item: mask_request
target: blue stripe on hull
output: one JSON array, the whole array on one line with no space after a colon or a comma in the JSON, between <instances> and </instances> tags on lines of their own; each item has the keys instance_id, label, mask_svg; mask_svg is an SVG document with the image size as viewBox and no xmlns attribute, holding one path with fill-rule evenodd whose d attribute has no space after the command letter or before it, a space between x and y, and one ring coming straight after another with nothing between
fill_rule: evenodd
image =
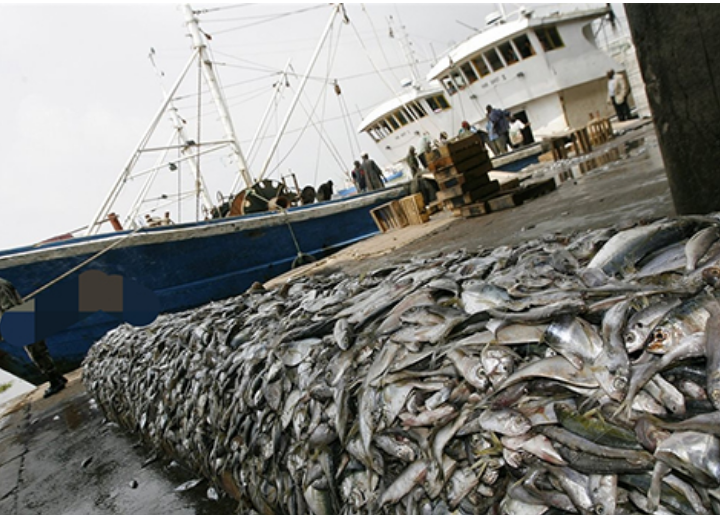
<instances>
[{"instance_id":1,"label":"blue stripe on hull","mask_svg":"<svg viewBox=\"0 0 720 515\"><path fill-rule=\"evenodd\" d=\"M196 237L114 248L64 281L76 280L77 274L90 269L97 269L111 275L118 274L152 290L158 297L162 312L175 312L242 293L255 281L264 282L289 270L298 253L287 223L262 225L252 229L208 235L206 229L216 222L203 223ZM302 252L317 258L325 257L342 248L377 233L378 229L369 213L371 208L388 201L386 197L372 204L337 212L325 217L292 221L292 229ZM51 354L62 371L77 368L93 342L121 323L117 318L99 312L47 340ZM94 251L70 257L58 257L15 267L0 268L0 276L10 280L23 295L27 295L95 254ZM43 381L22 348L17 348L0 341L0 367L35 384ZM400 197L407 193L406 188L399 188L395 197ZM87 241L97 241L99 237L88 237ZM312 211L309 206L296 211ZM53 244L53 248L63 247L63 243ZM348 200L334 201L341 204Z\"/></svg>"}]
</instances>

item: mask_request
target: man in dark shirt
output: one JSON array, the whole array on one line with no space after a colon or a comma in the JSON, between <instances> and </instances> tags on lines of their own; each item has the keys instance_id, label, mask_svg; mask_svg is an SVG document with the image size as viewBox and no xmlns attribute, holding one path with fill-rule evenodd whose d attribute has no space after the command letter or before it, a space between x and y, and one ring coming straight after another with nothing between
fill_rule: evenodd
<instances>
[{"instance_id":1,"label":"man in dark shirt","mask_svg":"<svg viewBox=\"0 0 720 515\"><path fill-rule=\"evenodd\" d=\"M501 109L494 108L490 105L486 106L487 117L491 124L494 131L497 135L497 147L501 154L508 151L509 143L509 131L510 125L509 118L511 114L509 111Z\"/></svg>"}]
</instances>

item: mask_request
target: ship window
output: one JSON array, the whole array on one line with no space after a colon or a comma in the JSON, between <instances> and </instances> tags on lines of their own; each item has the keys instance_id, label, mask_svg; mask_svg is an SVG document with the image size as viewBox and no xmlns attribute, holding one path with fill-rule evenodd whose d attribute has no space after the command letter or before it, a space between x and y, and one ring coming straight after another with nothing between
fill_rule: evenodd
<instances>
[{"instance_id":1,"label":"ship window","mask_svg":"<svg viewBox=\"0 0 720 515\"><path fill-rule=\"evenodd\" d=\"M478 80L478 78L470 63L466 63L461 66L461 69L467 79L468 84L472 84Z\"/></svg>"},{"instance_id":2,"label":"ship window","mask_svg":"<svg viewBox=\"0 0 720 515\"><path fill-rule=\"evenodd\" d=\"M435 112L447 109L450 107L443 95L435 95L437 96L427 98L426 101L431 109Z\"/></svg>"},{"instance_id":3,"label":"ship window","mask_svg":"<svg viewBox=\"0 0 720 515\"><path fill-rule=\"evenodd\" d=\"M523 60L535 55L534 49L527 35L521 35L513 40Z\"/></svg>"},{"instance_id":4,"label":"ship window","mask_svg":"<svg viewBox=\"0 0 720 515\"><path fill-rule=\"evenodd\" d=\"M472 62L478 72L480 77L483 77L490 74L491 72L482 56L480 56L472 60Z\"/></svg>"},{"instance_id":5,"label":"ship window","mask_svg":"<svg viewBox=\"0 0 720 515\"><path fill-rule=\"evenodd\" d=\"M463 90L466 86L467 84L462 74L458 71L452 73L452 77L454 82L458 87L458 89Z\"/></svg>"},{"instance_id":6,"label":"ship window","mask_svg":"<svg viewBox=\"0 0 720 515\"><path fill-rule=\"evenodd\" d=\"M563 42L556 27L552 26L545 27L536 29L534 30L544 50L548 51L560 48L564 46Z\"/></svg>"},{"instance_id":7,"label":"ship window","mask_svg":"<svg viewBox=\"0 0 720 515\"><path fill-rule=\"evenodd\" d=\"M441 109L448 109L450 106L446 100L444 96L445 95L440 94L435 97Z\"/></svg>"},{"instance_id":8,"label":"ship window","mask_svg":"<svg viewBox=\"0 0 720 515\"><path fill-rule=\"evenodd\" d=\"M408 121L405 115L402 111L398 111L394 112L395 116L402 126L407 125Z\"/></svg>"},{"instance_id":9,"label":"ship window","mask_svg":"<svg viewBox=\"0 0 720 515\"><path fill-rule=\"evenodd\" d=\"M387 133L387 135L391 134L393 131L387 119L384 119L381 123L381 125L383 128Z\"/></svg>"},{"instance_id":10,"label":"ship window","mask_svg":"<svg viewBox=\"0 0 720 515\"><path fill-rule=\"evenodd\" d=\"M497 52L494 48L484 53L484 54L493 71L496 71L504 67L504 65Z\"/></svg>"},{"instance_id":11,"label":"ship window","mask_svg":"<svg viewBox=\"0 0 720 515\"><path fill-rule=\"evenodd\" d=\"M511 65L519 61L518 57L510 42L507 42L500 45L499 48L500 52L504 58L507 65Z\"/></svg>"},{"instance_id":12,"label":"ship window","mask_svg":"<svg viewBox=\"0 0 720 515\"><path fill-rule=\"evenodd\" d=\"M393 116L389 116L386 120L388 121L393 130L395 130L399 129L400 126Z\"/></svg>"},{"instance_id":13,"label":"ship window","mask_svg":"<svg viewBox=\"0 0 720 515\"><path fill-rule=\"evenodd\" d=\"M403 112L407 117L409 122L414 122L417 118L417 117L409 104L408 104L402 107Z\"/></svg>"},{"instance_id":14,"label":"ship window","mask_svg":"<svg viewBox=\"0 0 720 515\"><path fill-rule=\"evenodd\" d=\"M421 104L414 102L411 105L413 111L414 111L418 118L421 118L426 116L427 114L425 110Z\"/></svg>"},{"instance_id":15,"label":"ship window","mask_svg":"<svg viewBox=\"0 0 720 515\"><path fill-rule=\"evenodd\" d=\"M441 79L442 83L444 86L447 92L451 95L455 94L457 92L457 88L452 80L449 76L446 76Z\"/></svg>"},{"instance_id":16,"label":"ship window","mask_svg":"<svg viewBox=\"0 0 720 515\"><path fill-rule=\"evenodd\" d=\"M367 132L375 142L377 142L381 139L379 134L376 128L372 127L367 130Z\"/></svg>"}]
</instances>

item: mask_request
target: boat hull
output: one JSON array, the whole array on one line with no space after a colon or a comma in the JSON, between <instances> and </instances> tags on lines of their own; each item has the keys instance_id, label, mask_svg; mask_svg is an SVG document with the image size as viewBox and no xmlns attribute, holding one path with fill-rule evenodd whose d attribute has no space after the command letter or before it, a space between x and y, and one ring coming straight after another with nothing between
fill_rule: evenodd
<instances>
[{"instance_id":1,"label":"boat hull","mask_svg":"<svg viewBox=\"0 0 720 515\"><path fill-rule=\"evenodd\" d=\"M108 275L118 275L136 282L153 292L159 301L161 313L170 313L192 308L216 300L240 294L255 282L264 282L291 269L299 251L319 259L377 233L378 229L369 211L380 205L408 194L408 185L404 184L375 192L292 209L285 213L268 213L189 224L144 229L138 232L122 232L63 241L36 248L29 247L0 252L0 276L12 282L24 297L88 260L87 264L61 281L76 281L79 274L88 270L99 270ZM92 344L122 321L99 311L69 328L46 339L50 352L62 372L78 368ZM44 381L22 348L0 341L0 368L35 384Z\"/></svg>"}]
</instances>

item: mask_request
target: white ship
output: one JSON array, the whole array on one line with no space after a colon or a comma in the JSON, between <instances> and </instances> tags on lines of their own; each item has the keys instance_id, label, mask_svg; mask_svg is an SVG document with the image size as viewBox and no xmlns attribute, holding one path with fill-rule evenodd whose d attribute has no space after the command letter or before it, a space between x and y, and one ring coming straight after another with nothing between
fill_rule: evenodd
<instances>
[{"instance_id":1,"label":"white ship","mask_svg":"<svg viewBox=\"0 0 720 515\"><path fill-rule=\"evenodd\" d=\"M429 71L424 85L414 81L400 93L377 107L363 119L357 131L369 134L389 162L397 163L407 155L409 146L417 146L422 133L427 133L435 141L443 131L451 138L457 134L464 120L481 130L486 128L486 105L505 109L530 126L534 141L586 125L592 115L610 116L615 113L607 101L607 70L624 71L623 67L599 47L596 38L599 24L613 19L614 14L609 4L599 8L580 8L572 10L544 6L538 9L523 8L509 15L499 12L487 16L485 29L447 51Z\"/></svg>"}]
</instances>

